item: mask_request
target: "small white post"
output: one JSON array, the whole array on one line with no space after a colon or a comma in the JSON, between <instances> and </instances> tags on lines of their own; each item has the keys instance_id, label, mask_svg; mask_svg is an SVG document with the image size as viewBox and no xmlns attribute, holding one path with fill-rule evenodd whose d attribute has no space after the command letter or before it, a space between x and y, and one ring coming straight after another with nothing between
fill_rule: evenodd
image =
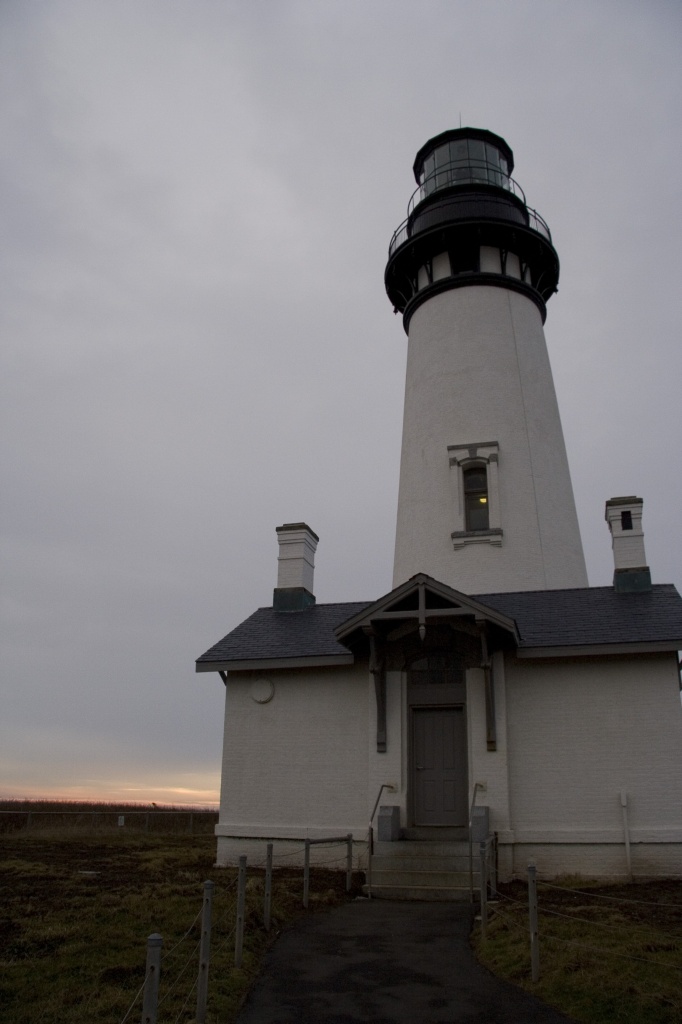
<instances>
[{"instance_id":1,"label":"small white post","mask_svg":"<svg viewBox=\"0 0 682 1024\"><path fill-rule=\"evenodd\" d=\"M627 792L623 789L620 793L620 800L622 812L626 859L628 881L633 881L631 857L630 840L628 816L627 797Z\"/></svg>"},{"instance_id":2,"label":"small white post","mask_svg":"<svg viewBox=\"0 0 682 1024\"><path fill-rule=\"evenodd\" d=\"M537 890L537 871L534 863L530 862L528 866L528 892L531 960L531 979L533 983L538 982L540 969L539 956L538 915Z\"/></svg>"},{"instance_id":3,"label":"small white post","mask_svg":"<svg viewBox=\"0 0 682 1024\"><path fill-rule=\"evenodd\" d=\"M492 898L496 899L498 894L497 887L497 865L498 843L497 833L495 831L490 840L490 851L488 868L489 884Z\"/></svg>"},{"instance_id":4,"label":"small white post","mask_svg":"<svg viewBox=\"0 0 682 1024\"><path fill-rule=\"evenodd\" d=\"M372 899L372 859L374 846L373 825L370 823L368 831L368 857L366 881L367 881L367 892L368 898Z\"/></svg>"},{"instance_id":5,"label":"small white post","mask_svg":"<svg viewBox=\"0 0 682 1024\"><path fill-rule=\"evenodd\" d=\"M245 908L246 874L246 865L247 859L246 855L240 855L239 860L238 885L237 906L237 913L235 933L235 967L241 967L242 961Z\"/></svg>"},{"instance_id":6,"label":"small white post","mask_svg":"<svg viewBox=\"0 0 682 1024\"><path fill-rule=\"evenodd\" d=\"M156 1024L157 1019L158 997L160 975L162 936L158 933L153 933L147 938L147 952L141 1024Z\"/></svg>"},{"instance_id":7,"label":"small white post","mask_svg":"<svg viewBox=\"0 0 682 1024\"><path fill-rule=\"evenodd\" d=\"M352 885L353 837L351 832L347 836L347 859L346 882L346 891L350 892Z\"/></svg>"},{"instance_id":8,"label":"small white post","mask_svg":"<svg viewBox=\"0 0 682 1024\"><path fill-rule=\"evenodd\" d=\"M205 1024L206 1018L210 953L212 902L214 882L207 880L204 884L199 969L197 984L197 1001L196 1018L197 1024Z\"/></svg>"},{"instance_id":9,"label":"small white post","mask_svg":"<svg viewBox=\"0 0 682 1024\"><path fill-rule=\"evenodd\" d=\"M307 910L309 903L309 892L310 870L310 841L308 837L305 840L304 867L304 882L303 905Z\"/></svg>"},{"instance_id":10,"label":"small white post","mask_svg":"<svg viewBox=\"0 0 682 1024\"><path fill-rule=\"evenodd\" d=\"M268 843L266 849L266 868L265 881L264 904L264 928L269 932L271 925L271 910L272 888L273 849L273 843Z\"/></svg>"},{"instance_id":11,"label":"small white post","mask_svg":"<svg viewBox=\"0 0 682 1024\"><path fill-rule=\"evenodd\" d=\"M480 891L481 923L481 938L485 941L487 937L487 889L488 885L487 872L487 842L481 841L479 845L479 857Z\"/></svg>"}]
</instances>

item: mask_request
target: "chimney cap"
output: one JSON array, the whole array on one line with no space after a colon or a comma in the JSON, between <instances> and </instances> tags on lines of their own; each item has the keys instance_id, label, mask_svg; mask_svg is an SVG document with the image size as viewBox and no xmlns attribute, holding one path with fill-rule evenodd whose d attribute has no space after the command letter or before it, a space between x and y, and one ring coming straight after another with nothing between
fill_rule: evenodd
<instances>
[{"instance_id":1,"label":"chimney cap","mask_svg":"<svg viewBox=\"0 0 682 1024\"><path fill-rule=\"evenodd\" d=\"M304 522L299 522L297 523L286 523L276 527L276 533L290 532L302 530L306 531L319 543L319 536Z\"/></svg>"},{"instance_id":2,"label":"chimney cap","mask_svg":"<svg viewBox=\"0 0 682 1024\"><path fill-rule=\"evenodd\" d=\"M608 511L610 507L643 505L643 499L633 495L628 496L619 496L608 499L605 504L605 518L608 518Z\"/></svg>"}]
</instances>

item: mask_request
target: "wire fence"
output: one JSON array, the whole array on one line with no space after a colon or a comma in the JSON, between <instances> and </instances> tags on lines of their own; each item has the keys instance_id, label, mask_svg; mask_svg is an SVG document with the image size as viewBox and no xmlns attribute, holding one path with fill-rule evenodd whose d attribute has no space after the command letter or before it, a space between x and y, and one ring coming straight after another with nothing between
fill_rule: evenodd
<instances>
[{"instance_id":1,"label":"wire fence","mask_svg":"<svg viewBox=\"0 0 682 1024\"><path fill-rule=\"evenodd\" d=\"M490 924L496 919L517 935L525 934L529 949L531 981L536 983L540 977L541 957L551 965L553 950L562 947L605 959L612 957L669 971L682 976L682 930L675 931L662 928L660 920L643 920L641 915L647 908L654 917L668 914L682 923L682 904L662 900L651 901L590 891L537 880L537 868L531 863L528 867L526 899L517 899L489 882L481 891L481 942L486 943ZM576 903L558 908L548 897L552 893L574 899ZM668 954L665 958L642 955L648 952ZM565 934L558 934L557 928L564 926ZM624 941L625 925L630 925ZM607 912L611 919L603 919Z\"/></svg>"},{"instance_id":2,"label":"wire fence","mask_svg":"<svg viewBox=\"0 0 682 1024\"><path fill-rule=\"evenodd\" d=\"M134 1020L141 1001L141 1024L158 1024L160 1009L167 1010L171 1002L183 999L175 1017L167 1019L179 1024L188 1012L197 1024L205 1024L207 1017L210 964L219 964L224 967L231 960L233 968L242 968L245 924L268 932L272 924L274 861L283 862L295 854L304 853L301 892L302 905L308 909L311 889L310 850L312 846L332 847L346 845L346 892L350 891L352 884L352 834L314 840L306 839L301 847L273 855L273 843L266 844L266 861L260 909L256 910L252 900L247 917L247 856L241 855L236 878L217 888L212 880L205 881L201 908L184 933L167 951L163 952L163 937L157 932L147 938L145 979L135 994L120 1024ZM325 867L325 859L316 859L315 868ZM338 865L338 854L327 862ZM281 864L290 876L293 869ZM211 949L212 939L217 940ZM264 874L259 869L258 878Z\"/></svg>"},{"instance_id":3,"label":"wire fence","mask_svg":"<svg viewBox=\"0 0 682 1024\"><path fill-rule=\"evenodd\" d=\"M68 829L170 832L194 834L212 834L218 819L218 811L195 809L136 809L38 810L30 808L24 809L0 810L0 834L27 830Z\"/></svg>"}]
</instances>

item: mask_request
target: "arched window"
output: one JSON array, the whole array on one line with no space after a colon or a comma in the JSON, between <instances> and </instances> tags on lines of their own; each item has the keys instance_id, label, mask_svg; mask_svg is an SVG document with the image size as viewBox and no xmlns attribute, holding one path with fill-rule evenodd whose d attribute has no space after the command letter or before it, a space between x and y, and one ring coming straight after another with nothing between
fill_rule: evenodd
<instances>
[{"instance_id":1,"label":"arched window","mask_svg":"<svg viewBox=\"0 0 682 1024\"><path fill-rule=\"evenodd\" d=\"M456 478L453 482L457 496L454 511L456 528L451 534L455 551L471 543L501 546L503 539L498 467L500 454L498 441L468 444L448 445L449 465L456 471Z\"/></svg>"},{"instance_id":2,"label":"arched window","mask_svg":"<svg viewBox=\"0 0 682 1024\"><path fill-rule=\"evenodd\" d=\"M464 500L465 512L465 530L470 531L485 530L489 529L489 508L487 471L484 465L463 469Z\"/></svg>"}]
</instances>

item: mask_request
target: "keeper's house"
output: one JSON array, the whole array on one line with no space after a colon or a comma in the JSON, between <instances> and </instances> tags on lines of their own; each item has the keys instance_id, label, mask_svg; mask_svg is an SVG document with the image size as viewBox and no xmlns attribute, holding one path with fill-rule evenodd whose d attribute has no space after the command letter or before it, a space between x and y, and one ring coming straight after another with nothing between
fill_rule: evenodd
<instances>
[{"instance_id":1,"label":"keeper's house","mask_svg":"<svg viewBox=\"0 0 682 1024\"><path fill-rule=\"evenodd\" d=\"M418 574L375 602L316 605L309 590L315 535L303 523L280 527L280 579L272 607L261 608L197 661L197 671L220 672L227 692L217 861L233 864L242 852L261 862L266 839L275 840L278 851L300 850L302 839L354 833L359 864L364 865L368 820L382 784L393 786L382 802L398 807L405 851L410 838L450 845L467 838L474 785L478 804L488 808L490 830L498 833L500 877L523 873L531 857L545 877L565 872L624 877L629 873L625 838L629 838L633 874L682 876L682 730L677 651L682 645L682 600L671 584L631 592L612 587L465 595L427 576ZM637 503L615 507L636 511Z\"/></svg>"}]
</instances>

